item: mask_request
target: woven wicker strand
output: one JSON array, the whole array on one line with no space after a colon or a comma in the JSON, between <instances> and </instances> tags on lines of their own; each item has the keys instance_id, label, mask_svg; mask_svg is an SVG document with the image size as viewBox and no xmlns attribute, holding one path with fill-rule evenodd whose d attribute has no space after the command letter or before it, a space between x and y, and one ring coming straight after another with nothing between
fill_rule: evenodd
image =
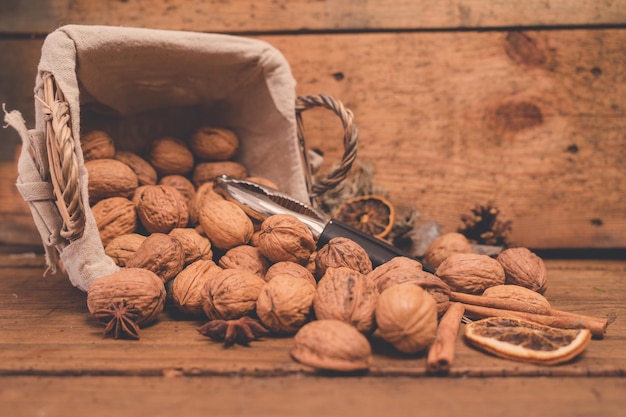
<instances>
[{"instance_id":1,"label":"woven wicker strand","mask_svg":"<svg viewBox=\"0 0 626 417\"><path fill-rule=\"evenodd\" d=\"M46 123L46 141L51 181L56 198L56 205L59 211L63 224L59 234L70 242L79 238L83 235L85 223L85 211L82 201L78 178L78 162L75 150L75 144L70 125L69 107L60 89L58 89L51 74L44 74L43 79L44 100L35 96L42 103L44 116Z\"/></svg>"},{"instance_id":2,"label":"woven wicker strand","mask_svg":"<svg viewBox=\"0 0 626 417\"><path fill-rule=\"evenodd\" d=\"M329 174L311 185L310 196L312 199L321 195L327 191L334 188L344 180L349 172L357 156L358 134L358 130L353 122L353 116L352 112L344 107L342 103L326 95L316 95L312 96L304 96L298 97L296 104L296 113L298 133L298 139L300 143L304 143L304 126L301 113L308 109L316 107L322 107L332 111L341 119L344 130L344 135L343 139L344 151L340 165Z\"/></svg>"}]
</instances>

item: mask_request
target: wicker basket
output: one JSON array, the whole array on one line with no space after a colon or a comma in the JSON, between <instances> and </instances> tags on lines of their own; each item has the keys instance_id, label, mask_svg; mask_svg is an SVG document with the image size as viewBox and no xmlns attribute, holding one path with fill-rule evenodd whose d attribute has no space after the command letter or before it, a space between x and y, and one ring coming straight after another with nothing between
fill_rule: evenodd
<instances>
[{"instance_id":1,"label":"wicker basket","mask_svg":"<svg viewBox=\"0 0 626 417\"><path fill-rule=\"evenodd\" d=\"M119 269L105 254L90 207L87 192L87 179L78 132L88 123L88 114L83 107L100 105L94 95L100 84L100 95L110 107L111 101L106 80L91 74L92 80L81 79L79 73L89 69L90 55L76 52L74 56L63 51L47 50L44 42L36 88L36 107L37 129L28 131L18 122L10 122L19 132L24 144L19 165L18 188L30 206L46 250L48 267L53 270L62 265L74 286L86 291L95 279ZM326 95L295 97L293 91L283 92L285 97L294 96L292 117L281 117L277 119L285 132L294 131L293 138L282 137L285 146L299 159L284 175L289 185L295 187L296 198L311 200L344 181L356 157L358 135L351 112L338 101ZM249 59L250 49L260 48L259 61L253 61L265 71L266 66L271 66L268 77L278 74L282 79L282 83L269 79L266 86L250 85L252 89L280 89L283 85L294 86L283 81L289 79L290 73L275 51L269 51L273 60L267 60L268 44L246 40L242 48L240 40L223 35L198 34L140 29L69 26L58 30L51 35L66 43L66 38L71 38L70 47L79 50L81 42L91 34L97 34L97 42L107 41L102 48L122 49L121 57L132 55L132 51L123 50L143 44L144 37L150 43L157 37L160 45L171 36L179 42L176 46L186 48L186 41L203 49L203 41L225 40L246 51L245 58ZM326 175L313 180L304 135L303 112L316 107L328 109L340 119L344 129L343 144L345 151L338 166ZM120 105L123 115L132 117L133 102L148 107L152 105L149 99L133 96ZM138 90L154 88L155 79L135 81ZM289 108L281 101L280 91L269 92L277 107ZM246 157L253 160L257 142L250 140ZM216 61L223 63L226 48L217 48L220 54ZM265 176L261 166L251 174ZM172 74L174 85L180 74ZM115 75L110 88L115 91ZM281 169L279 164L272 164L272 169ZM175 102L179 98L172 92L171 97ZM63 59L73 61L63 65ZM84 49L94 50L92 45ZM168 72L161 70L160 76Z\"/></svg>"}]
</instances>

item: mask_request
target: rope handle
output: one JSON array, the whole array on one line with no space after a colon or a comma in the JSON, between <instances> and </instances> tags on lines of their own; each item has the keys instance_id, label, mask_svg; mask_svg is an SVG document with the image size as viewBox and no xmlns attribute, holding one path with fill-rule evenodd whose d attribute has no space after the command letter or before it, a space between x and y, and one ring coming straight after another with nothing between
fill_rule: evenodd
<instances>
[{"instance_id":1,"label":"rope handle","mask_svg":"<svg viewBox=\"0 0 626 417\"><path fill-rule=\"evenodd\" d=\"M79 238L83 235L85 226L85 211L78 179L79 177L78 162L75 150L75 141L72 134L70 116L70 110L62 92L56 85L53 75L45 72L42 76L43 86L43 99L38 96L34 97L42 104L44 120L46 127L46 143L51 184L56 198L55 202L62 220L60 235L70 242Z\"/></svg>"},{"instance_id":2,"label":"rope handle","mask_svg":"<svg viewBox=\"0 0 626 417\"><path fill-rule=\"evenodd\" d=\"M310 198L313 199L338 186L347 176L357 156L358 134L358 130L353 120L353 113L348 109L339 101L327 95L318 95L298 96L296 102L296 113L298 136L298 140L301 145L306 161L306 151L304 135L304 125L302 117L302 113L310 108L321 107L330 110L338 116L342 123L344 131L343 141L344 149L340 164L327 175L318 179L316 183L308 184L309 188Z\"/></svg>"}]
</instances>

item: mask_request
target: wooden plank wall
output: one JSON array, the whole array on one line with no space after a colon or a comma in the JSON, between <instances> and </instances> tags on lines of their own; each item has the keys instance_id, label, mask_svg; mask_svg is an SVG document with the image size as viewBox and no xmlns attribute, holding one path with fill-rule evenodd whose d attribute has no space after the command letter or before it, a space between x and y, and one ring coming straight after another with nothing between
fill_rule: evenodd
<instances>
[{"instance_id":1,"label":"wooden plank wall","mask_svg":"<svg viewBox=\"0 0 626 417\"><path fill-rule=\"evenodd\" d=\"M386 188L395 205L417 208L422 220L436 219L446 232L456 230L461 215L477 204L495 203L502 210L502 217L513 221L512 243L537 249L572 248L626 248L626 4L626 0L531 0L524 2L469 0L438 1L434 0L288 0L267 2L237 1L130 0L93 2L86 0L15 0L0 4L0 101L23 112L28 124L34 124L32 92L41 45L46 34L63 24L99 24L226 33L258 38L273 44L285 55L298 82L298 95L326 93L340 100L353 111L360 134L359 160L373 163L376 184ZM29 212L14 188L16 134L10 129L0 129L0 246L28 247L39 243ZM330 115L312 112L305 117L308 145L325 151L325 170L340 158L341 150L339 122Z\"/></svg>"}]
</instances>

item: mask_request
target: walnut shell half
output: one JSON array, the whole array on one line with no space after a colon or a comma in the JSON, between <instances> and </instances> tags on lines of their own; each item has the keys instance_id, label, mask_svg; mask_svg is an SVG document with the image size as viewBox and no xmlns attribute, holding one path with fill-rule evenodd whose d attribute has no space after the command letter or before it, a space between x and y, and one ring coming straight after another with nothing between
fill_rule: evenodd
<instances>
[{"instance_id":1,"label":"walnut shell half","mask_svg":"<svg viewBox=\"0 0 626 417\"><path fill-rule=\"evenodd\" d=\"M309 366L320 369L345 372L361 371L369 368L372 358L371 347L367 338L354 327L342 321L336 320L315 320L304 325L294 336L294 344L290 354L296 361Z\"/></svg>"}]
</instances>

